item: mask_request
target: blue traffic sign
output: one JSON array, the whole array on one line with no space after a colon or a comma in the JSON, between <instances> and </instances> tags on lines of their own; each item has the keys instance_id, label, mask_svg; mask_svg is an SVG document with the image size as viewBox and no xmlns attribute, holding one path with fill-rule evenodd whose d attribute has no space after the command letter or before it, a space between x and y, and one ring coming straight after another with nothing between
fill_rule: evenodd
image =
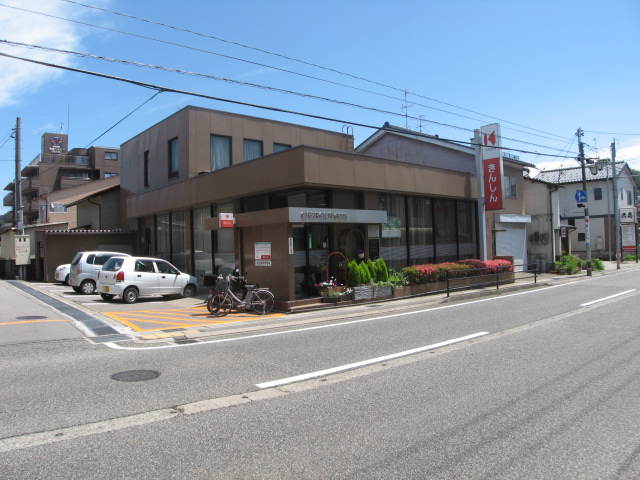
<instances>
[{"instance_id":1,"label":"blue traffic sign","mask_svg":"<svg viewBox=\"0 0 640 480\"><path fill-rule=\"evenodd\" d=\"M581 190L577 190L575 196L575 200L579 203L583 203L587 201L587 194L585 191Z\"/></svg>"}]
</instances>

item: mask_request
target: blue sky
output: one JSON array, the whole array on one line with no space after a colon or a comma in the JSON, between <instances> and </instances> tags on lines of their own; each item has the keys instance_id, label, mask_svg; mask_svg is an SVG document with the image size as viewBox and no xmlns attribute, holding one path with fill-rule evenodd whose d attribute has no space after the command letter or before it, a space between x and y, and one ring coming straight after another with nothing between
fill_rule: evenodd
<instances>
[{"instance_id":1,"label":"blue sky","mask_svg":"<svg viewBox=\"0 0 640 480\"><path fill-rule=\"evenodd\" d=\"M190 75L0 43L2 53L221 98L337 119L333 122L167 92L152 97L156 91L134 85L0 57L0 187L4 188L15 176L15 142L10 136L19 116L22 124L22 167L39 153L41 135L47 131L69 133L70 147L117 146L188 104L343 132L349 124L382 126L385 122L460 141L469 141L475 128L498 121L501 125L504 146L533 153L515 152L521 159L547 169L575 166L577 149L575 131L582 127L588 156L610 157L610 145L616 138L618 159L640 170L640 0L587 1L451 0L346 1L248 0L133 0L0 0L0 40L65 50L184 71ZM375 131L371 128L351 125L357 146Z\"/></svg>"}]
</instances>

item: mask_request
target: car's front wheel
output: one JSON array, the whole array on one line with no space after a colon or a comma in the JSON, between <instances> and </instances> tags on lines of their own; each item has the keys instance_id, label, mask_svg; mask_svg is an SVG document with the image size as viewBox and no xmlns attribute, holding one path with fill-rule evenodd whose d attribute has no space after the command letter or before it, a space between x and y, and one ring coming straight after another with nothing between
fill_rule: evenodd
<instances>
[{"instance_id":1,"label":"car's front wheel","mask_svg":"<svg viewBox=\"0 0 640 480\"><path fill-rule=\"evenodd\" d=\"M136 302L139 296L139 293L137 289L133 287L128 287L123 293L123 301L126 303L131 304Z\"/></svg>"}]
</instances>

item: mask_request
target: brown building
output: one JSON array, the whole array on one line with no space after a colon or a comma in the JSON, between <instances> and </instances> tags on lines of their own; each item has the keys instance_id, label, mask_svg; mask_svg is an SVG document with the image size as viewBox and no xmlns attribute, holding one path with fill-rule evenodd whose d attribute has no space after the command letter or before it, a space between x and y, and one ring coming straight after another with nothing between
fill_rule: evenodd
<instances>
[{"instance_id":1,"label":"brown building","mask_svg":"<svg viewBox=\"0 0 640 480\"><path fill-rule=\"evenodd\" d=\"M42 137L41 151L30 164L22 169L21 189L22 195L23 219L25 225L54 221L51 217L53 213L56 221L66 221L66 209L63 204L46 200L50 194L69 188L87 184L93 181L120 175L120 150L117 148L93 146L88 148L78 148L68 149L68 138L67 134L45 133ZM11 182L4 189L11 192L4 197L3 205L15 208L15 182ZM71 221L75 216L70 212L68 216ZM13 213L5 219L15 218Z\"/></svg>"},{"instance_id":2,"label":"brown building","mask_svg":"<svg viewBox=\"0 0 640 480\"><path fill-rule=\"evenodd\" d=\"M122 144L121 189L124 227L138 231L137 250L166 258L178 267L199 277L235 266L248 273L250 281L269 287L280 300L291 300L311 293L323 270L335 276L342 274L336 258L354 258L361 249L370 258L382 257L393 268L430 261L436 262L478 257L475 175L468 171L456 171L355 153L352 136L320 129L194 107L187 107ZM232 228L221 228L223 214L233 214Z\"/></svg>"}]
</instances>

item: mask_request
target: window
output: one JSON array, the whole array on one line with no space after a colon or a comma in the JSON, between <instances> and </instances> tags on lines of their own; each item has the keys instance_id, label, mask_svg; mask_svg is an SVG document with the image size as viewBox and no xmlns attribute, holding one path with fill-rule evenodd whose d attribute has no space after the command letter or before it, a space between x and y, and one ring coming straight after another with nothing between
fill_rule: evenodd
<instances>
[{"instance_id":1,"label":"window","mask_svg":"<svg viewBox=\"0 0 640 480\"><path fill-rule=\"evenodd\" d=\"M53 203L49 203L49 212L54 213L66 213L67 209L63 203L59 203L51 202Z\"/></svg>"},{"instance_id":2,"label":"window","mask_svg":"<svg viewBox=\"0 0 640 480\"><path fill-rule=\"evenodd\" d=\"M594 188L594 199L597 200L602 200L602 188L597 187L599 188Z\"/></svg>"},{"instance_id":3,"label":"window","mask_svg":"<svg viewBox=\"0 0 640 480\"><path fill-rule=\"evenodd\" d=\"M586 234L584 233L578 233L578 241L584 242L586 239Z\"/></svg>"},{"instance_id":4,"label":"window","mask_svg":"<svg viewBox=\"0 0 640 480\"><path fill-rule=\"evenodd\" d=\"M627 191L627 205L631 205L633 204L632 200L632 196L631 191Z\"/></svg>"},{"instance_id":5,"label":"window","mask_svg":"<svg viewBox=\"0 0 640 480\"><path fill-rule=\"evenodd\" d=\"M136 272L155 272L153 265L153 262L150 260L136 260L134 268Z\"/></svg>"},{"instance_id":6,"label":"window","mask_svg":"<svg viewBox=\"0 0 640 480\"><path fill-rule=\"evenodd\" d=\"M145 151L144 154L143 165L144 171L143 175L144 183L144 187L148 187L150 186L149 175L149 151Z\"/></svg>"},{"instance_id":7,"label":"window","mask_svg":"<svg viewBox=\"0 0 640 480\"><path fill-rule=\"evenodd\" d=\"M179 170L179 148L178 137L169 141L168 150L169 157L168 166L168 179L178 178Z\"/></svg>"},{"instance_id":8,"label":"window","mask_svg":"<svg viewBox=\"0 0 640 480\"><path fill-rule=\"evenodd\" d=\"M261 157L263 156L263 148L262 141L244 139L244 161L246 161Z\"/></svg>"},{"instance_id":9,"label":"window","mask_svg":"<svg viewBox=\"0 0 640 480\"><path fill-rule=\"evenodd\" d=\"M291 145L286 144L274 143L273 148L274 146L274 153L281 152L287 150L291 148Z\"/></svg>"},{"instance_id":10,"label":"window","mask_svg":"<svg viewBox=\"0 0 640 480\"><path fill-rule=\"evenodd\" d=\"M211 171L222 169L231 165L231 138L225 136L211 135Z\"/></svg>"},{"instance_id":11,"label":"window","mask_svg":"<svg viewBox=\"0 0 640 480\"><path fill-rule=\"evenodd\" d=\"M508 198L516 198L516 178L511 176L506 176L505 174L504 179L504 187L505 197Z\"/></svg>"},{"instance_id":12,"label":"window","mask_svg":"<svg viewBox=\"0 0 640 480\"><path fill-rule=\"evenodd\" d=\"M409 227L410 263L415 265L419 264L434 263L434 258L433 226L432 205L431 199L426 198L410 197L408 200L409 216Z\"/></svg>"},{"instance_id":13,"label":"window","mask_svg":"<svg viewBox=\"0 0 640 480\"><path fill-rule=\"evenodd\" d=\"M118 153L116 152L105 152L105 160L110 160L117 161L118 159Z\"/></svg>"},{"instance_id":14,"label":"window","mask_svg":"<svg viewBox=\"0 0 640 480\"><path fill-rule=\"evenodd\" d=\"M156 261L156 266L157 268L159 273L164 274L173 274L177 275L179 273L173 266L166 262L162 261Z\"/></svg>"},{"instance_id":15,"label":"window","mask_svg":"<svg viewBox=\"0 0 640 480\"><path fill-rule=\"evenodd\" d=\"M104 178L109 178L114 176L118 176L119 174L115 172L106 172L105 171Z\"/></svg>"}]
</instances>

